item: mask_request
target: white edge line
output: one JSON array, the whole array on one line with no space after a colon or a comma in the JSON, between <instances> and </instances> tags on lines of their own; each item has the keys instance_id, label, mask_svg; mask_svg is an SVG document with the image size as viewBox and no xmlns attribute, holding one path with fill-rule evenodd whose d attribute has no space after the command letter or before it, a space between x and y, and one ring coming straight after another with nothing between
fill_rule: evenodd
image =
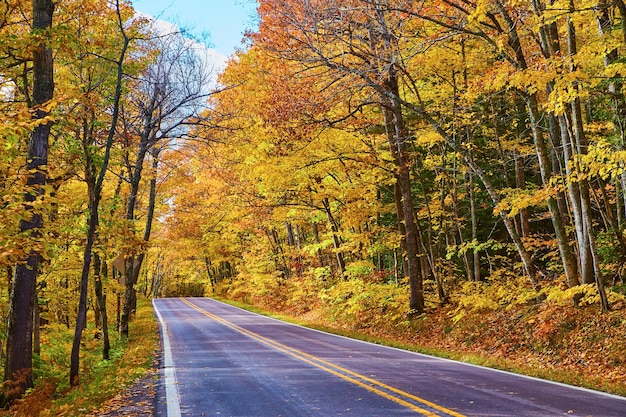
<instances>
[{"instance_id":1,"label":"white edge line","mask_svg":"<svg viewBox=\"0 0 626 417\"><path fill-rule=\"evenodd\" d=\"M163 344L164 360L163 366L164 370L164 380L166 395L167 417L181 417L180 405L175 373L168 333L167 332L167 326L153 299L152 302L154 310L160 323Z\"/></svg>"},{"instance_id":2,"label":"white edge line","mask_svg":"<svg viewBox=\"0 0 626 417\"><path fill-rule=\"evenodd\" d=\"M415 355L439 360L495 372L535 381L538 381L558 386L598 395L622 401L626 401L626 397L587 388L549 380L503 370L460 361L435 356L399 348L352 338L345 336L327 332L321 330L300 325L284 321L273 317L267 316L237 307L227 303L208 297L207 298L219 303L259 316L294 326L305 328L316 332L341 338L362 343L379 347L391 349Z\"/></svg>"}]
</instances>

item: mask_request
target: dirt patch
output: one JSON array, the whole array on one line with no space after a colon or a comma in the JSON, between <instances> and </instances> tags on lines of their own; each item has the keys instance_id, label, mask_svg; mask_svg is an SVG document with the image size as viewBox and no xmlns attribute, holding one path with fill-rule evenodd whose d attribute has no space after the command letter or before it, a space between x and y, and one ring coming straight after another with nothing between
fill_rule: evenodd
<instances>
[{"instance_id":1,"label":"dirt patch","mask_svg":"<svg viewBox=\"0 0 626 417\"><path fill-rule=\"evenodd\" d=\"M88 414L87 417L138 417L153 416L157 400L158 380L158 367L155 366L142 378L137 381L130 387L110 400L99 410L96 413Z\"/></svg>"}]
</instances>

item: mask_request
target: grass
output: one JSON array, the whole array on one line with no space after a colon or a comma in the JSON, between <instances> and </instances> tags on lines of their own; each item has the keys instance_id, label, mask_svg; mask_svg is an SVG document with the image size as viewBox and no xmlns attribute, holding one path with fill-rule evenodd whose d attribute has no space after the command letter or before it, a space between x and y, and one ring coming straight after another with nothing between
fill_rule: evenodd
<instances>
[{"instance_id":1,"label":"grass","mask_svg":"<svg viewBox=\"0 0 626 417\"><path fill-rule=\"evenodd\" d=\"M131 323L128 341L120 338L114 330L110 330L111 344L111 360L106 361L101 359L101 341L94 337L95 330L89 326L83 333L83 342L81 350L80 384L76 387L69 387L69 361L73 331L64 327L48 327L42 337L42 350L41 359L35 362L35 387L26 397L10 410L0 413L0 416L22 417L83 416L97 411L108 401L145 374L152 366L158 352L159 342L158 328L150 301L145 299L139 299L136 315Z\"/></svg>"}]
</instances>

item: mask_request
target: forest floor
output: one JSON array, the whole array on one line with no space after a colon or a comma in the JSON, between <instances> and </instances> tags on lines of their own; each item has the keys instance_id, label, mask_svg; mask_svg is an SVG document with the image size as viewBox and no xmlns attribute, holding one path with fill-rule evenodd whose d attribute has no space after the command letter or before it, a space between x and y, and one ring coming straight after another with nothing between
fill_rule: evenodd
<instances>
[{"instance_id":1,"label":"forest floor","mask_svg":"<svg viewBox=\"0 0 626 417\"><path fill-rule=\"evenodd\" d=\"M73 330L61 325L46 327L42 337L42 354L38 364L35 386L25 397L17 401L7 410L0 410L0 417L142 417L154 415L158 383L158 373L160 357L159 333L152 306L149 300L141 298L127 338L122 338L111 332L111 360L102 360L102 344L100 338L92 336L95 332L92 327L84 335L81 345L81 361L80 384L75 387L69 387L69 364L68 360L72 346Z\"/></svg>"},{"instance_id":2,"label":"forest floor","mask_svg":"<svg viewBox=\"0 0 626 417\"><path fill-rule=\"evenodd\" d=\"M155 409L157 398L158 384L158 380L156 376L158 373L158 363L155 367L148 371L145 375L124 391L105 403L95 414L89 414L85 417L138 417L155 416Z\"/></svg>"}]
</instances>

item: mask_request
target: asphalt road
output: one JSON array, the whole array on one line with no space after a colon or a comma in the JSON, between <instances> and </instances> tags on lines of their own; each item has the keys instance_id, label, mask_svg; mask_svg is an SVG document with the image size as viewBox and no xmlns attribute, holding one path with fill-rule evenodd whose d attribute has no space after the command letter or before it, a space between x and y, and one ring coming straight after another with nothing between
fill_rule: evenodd
<instances>
[{"instance_id":1,"label":"asphalt road","mask_svg":"<svg viewBox=\"0 0 626 417\"><path fill-rule=\"evenodd\" d=\"M181 299L155 299L154 306L160 321L164 345L157 416L225 416L254 417L277 416L381 416L440 416L539 417L559 416L626 417L626 398L614 396L564 385L353 340L293 325L245 311L210 299L200 298Z\"/></svg>"}]
</instances>

